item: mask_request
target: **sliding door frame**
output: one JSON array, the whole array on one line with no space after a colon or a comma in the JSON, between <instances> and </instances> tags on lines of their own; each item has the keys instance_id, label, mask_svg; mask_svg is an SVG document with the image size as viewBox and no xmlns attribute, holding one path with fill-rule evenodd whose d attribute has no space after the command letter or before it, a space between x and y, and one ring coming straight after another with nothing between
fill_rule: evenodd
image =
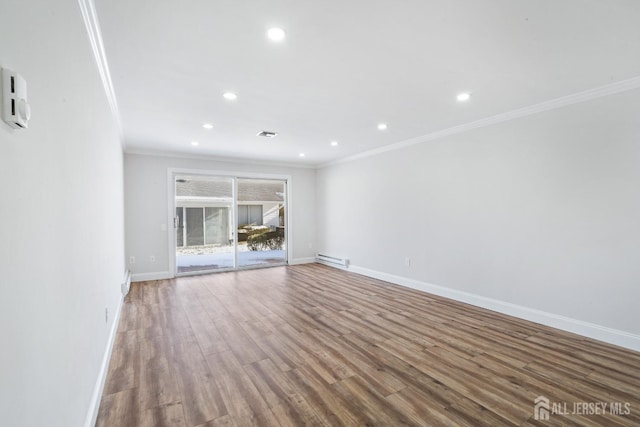
<instances>
[{"instance_id":1,"label":"sliding door frame","mask_svg":"<svg viewBox=\"0 0 640 427\"><path fill-rule=\"evenodd\" d=\"M176 234L174 226L175 210L176 206L175 181L177 175L188 175L206 177L220 177L233 179L233 210L231 214L235 225L237 213L237 185L238 179L254 179L277 180L285 182L285 217L286 255L285 264L291 264L293 235L292 218L291 214L293 203L291 187L292 183L291 175L270 174L246 172L176 168L167 168L168 208L167 226L169 257L169 266L172 277L203 274L209 274L217 272L243 270L241 269L264 268L269 266L262 265L239 267L237 246L238 242L237 230L234 230L234 262L235 268L215 270L210 270L178 274L177 270L176 249Z\"/></svg>"}]
</instances>

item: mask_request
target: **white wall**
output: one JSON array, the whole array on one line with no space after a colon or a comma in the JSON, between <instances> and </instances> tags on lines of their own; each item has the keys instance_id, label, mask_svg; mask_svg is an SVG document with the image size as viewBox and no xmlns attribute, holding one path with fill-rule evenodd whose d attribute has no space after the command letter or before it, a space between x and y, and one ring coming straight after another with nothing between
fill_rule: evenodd
<instances>
[{"instance_id":1,"label":"white wall","mask_svg":"<svg viewBox=\"0 0 640 427\"><path fill-rule=\"evenodd\" d=\"M120 287L125 267L124 263L122 155L118 134L96 68L77 1L4 0L0 9L0 65L16 69L27 81L32 117L28 130L12 130L3 121L0 125L0 296L0 423L4 426L78 426L84 423L100 369L114 315L120 303ZM111 320L105 324L105 306L111 312Z\"/></svg>"},{"instance_id":2,"label":"white wall","mask_svg":"<svg viewBox=\"0 0 640 427\"><path fill-rule=\"evenodd\" d=\"M326 167L317 172L318 245L321 252L350 258L354 266L398 277L412 279L412 283L432 284L635 334L636 345L640 328L640 206L640 90L635 90L586 102L358 160ZM405 266L405 257L411 258L411 266Z\"/></svg>"},{"instance_id":3,"label":"white wall","mask_svg":"<svg viewBox=\"0 0 640 427\"><path fill-rule=\"evenodd\" d=\"M168 232L173 232L168 216L168 193L167 174L169 168L176 168L215 171L291 175L291 199L289 203L290 232L293 237L291 250L293 262L301 262L315 255L315 170L311 169L222 161L210 159L176 158L151 155L124 154L126 252L127 260L133 255L136 259L136 264L129 264L129 268L133 273L134 280L144 280L167 277L171 274L169 264ZM156 263L150 263L150 256L155 256ZM162 229L162 224L167 225L167 231Z\"/></svg>"}]
</instances>

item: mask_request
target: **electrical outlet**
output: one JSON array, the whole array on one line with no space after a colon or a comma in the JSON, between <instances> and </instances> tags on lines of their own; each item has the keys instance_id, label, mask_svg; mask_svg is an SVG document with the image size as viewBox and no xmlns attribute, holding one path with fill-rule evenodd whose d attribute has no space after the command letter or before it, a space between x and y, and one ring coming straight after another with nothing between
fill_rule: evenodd
<instances>
[{"instance_id":1,"label":"electrical outlet","mask_svg":"<svg viewBox=\"0 0 640 427\"><path fill-rule=\"evenodd\" d=\"M108 323L108 307L105 307L105 323Z\"/></svg>"},{"instance_id":2,"label":"electrical outlet","mask_svg":"<svg viewBox=\"0 0 640 427\"><path fill-rule=\"evenodd\" d=\"M313 244L311 243L308 244L309 249L312 249L313 248Z\"/></svg>"},{"instance_id":3,"label":"electrical outlet","mask_svg":"<svg viewBox=\"0 0 640 427\"><path fill-rule=\"evenodd\" d=\"M136 263L136 259L135 256L130 256L129 261L130 264L134 264Z\"/></svg>"},{"instance_id":4,"label":"electrical outlet","mask_svg":"<svg viewBox=\"0 0 640 427\"><path fill-rule=\"evenodd\" d=\"M150 258L150 262L152 263L156 262L156 260L155 256L151 255Z\"/></svg>"},{"instance_id":5,"label":"electrical outlet","mask_svg":"<svg viewBox=\"0 0 640 427\"><path fill-rule=\"evenodd\" d=\"M410 267L411 265L411 259L408 257L407 256L404 260L404 264L406 267Z\"/></svg>"}]
</instances>

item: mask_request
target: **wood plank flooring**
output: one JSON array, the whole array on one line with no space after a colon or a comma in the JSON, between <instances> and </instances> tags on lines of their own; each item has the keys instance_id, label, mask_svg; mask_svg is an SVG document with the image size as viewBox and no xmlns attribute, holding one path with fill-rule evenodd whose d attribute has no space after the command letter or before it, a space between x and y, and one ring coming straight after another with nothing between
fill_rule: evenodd
<instances>
[{"instance_id":1,"label":"wood plank flooring","mask_svg":"<svg viewBox=\"0 0 640 427\"><path fill-rule=\"evenodd\" d=\"M99 427L154 426L374 426L585 425L640 426L640 353L634 352L508 316L316 264L199 276L133 284L124 304L97 422ZM575 402L629 403L629 415L599 414L552 414L547 422L533 418L534 399L541 395L556 403L565 403L570 413Z\"/></svg>"}]
</instances>

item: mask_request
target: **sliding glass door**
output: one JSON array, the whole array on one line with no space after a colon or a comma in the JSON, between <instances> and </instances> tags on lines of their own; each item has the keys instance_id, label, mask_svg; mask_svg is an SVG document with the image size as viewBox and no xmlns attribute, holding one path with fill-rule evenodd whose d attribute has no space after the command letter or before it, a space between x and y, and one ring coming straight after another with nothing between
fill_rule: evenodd
<instances>
[{"instance_id":1,"label":"sliding glass door","mask_svg":"<svg viewBox=\"0 0 640 427\"><path fill-rule=\"evenodd\" d=\"M174 202L175 258L176 274L181 275L244 268L285 264L287 259L286 250L286 180L257 179L217 176L174 174L175 198Z\"/></svg>"}]
</instances>

